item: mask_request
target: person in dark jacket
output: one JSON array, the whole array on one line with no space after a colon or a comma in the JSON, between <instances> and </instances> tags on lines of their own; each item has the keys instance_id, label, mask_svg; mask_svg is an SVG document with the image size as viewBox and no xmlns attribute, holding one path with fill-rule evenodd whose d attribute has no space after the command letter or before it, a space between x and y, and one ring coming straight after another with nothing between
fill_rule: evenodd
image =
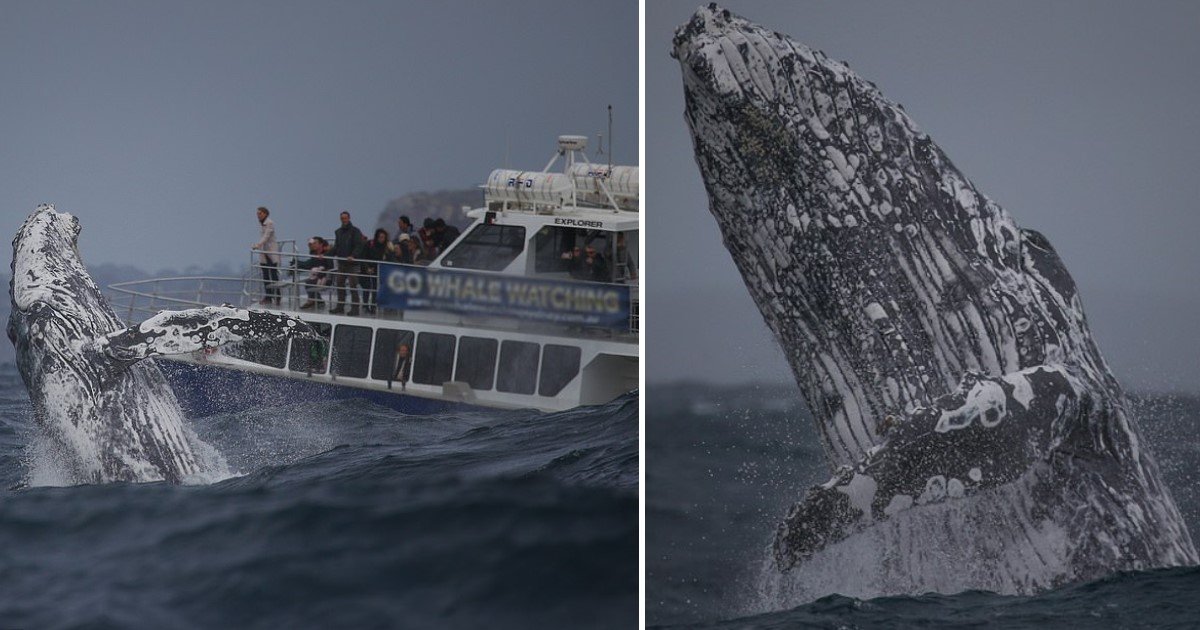
<instances>
[{"instance_id":1,"label":"person in dark jacket","mask_svg":"<svg viewBox=\"0 0 1200 630\"><path fill-rule=\"evenodd\" d=\"M590 243L584 248L575 247L570 251L565 252L561 255L563 270L568 271L572 279L596 282L612 282L611 273L606 258Z\"/></svg>"},{"instance_id":2,"label":"person in dark jacket","mask_svg":"<svg viewBox=\"0 0 1200 630\"><path fill-rule=\"evenodd\" d=\"M362 254L363 262L362 267L365 308L367 312L373 314L376 310L376 295L378 287L379 262L392 262L396 260L394 253L394 246L389 240L388 232L381 228L375 231L374 238L363 249Z\"/></svg>"},{"instance_id":3,"label":"person in dark jacket","mask_svg":"<svg viewBox=\"0 0 1200 630\"><path fill-rule=\"evenodd\" d=\"M452 225L448 225L443 219L439 218L435 221L434 228L435 240L439 252L445 252L450 245L461 235L460 230Z\"/></svg>"},{"instance_id":4,"label":"person in dark jacket","mask_svg":"<svg viewBox=\"0 0 1200 630\"><path fill-rule=\"evenodd\" d=\"M419 243L420 247L423 251L425 258L431 261L437 257L440 252L437 246L437 242L438 237L435 233L435 221L431 218L427 218L423 221L423 226L418 232Z\"/></svg>"},{"instance_id":5,"label":"person in dark jacket","mask_svg":"<svg viewBox=\"0 0 1200 630\"><path fill-rule=\"evenodd\" d=\"M583 279L596 282L611 282L608 265L603 255L599 253L593 245L588 244L585 249L584 255L579 262L580 268L580 277Z\"/></svg>"},{"instance_id":6,"label":"person in dark jacket","mask_svg":"<svg viewBox=\"0 0 1200 630\"><path fill-rule=\"evenodd\" d=\"M335 240L333 248L333 255L338 258L336 282L338 305L328 312L338 314L345 312L346 296L345 284L349 281L351 296L351 305L347 315L358 316L360 302L358 289L359 259L362 254L366 239L360 230L351 223L350 212L343 211L340 215L341 227L335 231Z\"/></svg>"},{"instance_id":7,"label":"person in dark jacket","mask_svg":"<svg viewBox=\"0 0 1200 630\"><path fill-rule=\"evenodd\" d=\"M387 382L388 389L392 389L393 382L399 382L402 390L406 388L406 384L409 379L409 375L411 371L411 363L410 350L408 344L401 343L396 346L396 351L391 370Z\"/></svg>"},{"instance_id":8,"label":"person in dark jacket","mask_svg":"<svg viewBox=\"0 0 1200 630\"><path fill-rule=\"evenodd\" d=\"M310 273L305 282L308 299L299 309L303 310L318 308L323 308L325 303L320 292L327 282L326 271L332 266L325 258L325 252L329 249L329 244L323 237L315 236L308 241L310 257L304 261L293 262L296 268L302 270L308 270Z\"/></svg>"}]
</instances>

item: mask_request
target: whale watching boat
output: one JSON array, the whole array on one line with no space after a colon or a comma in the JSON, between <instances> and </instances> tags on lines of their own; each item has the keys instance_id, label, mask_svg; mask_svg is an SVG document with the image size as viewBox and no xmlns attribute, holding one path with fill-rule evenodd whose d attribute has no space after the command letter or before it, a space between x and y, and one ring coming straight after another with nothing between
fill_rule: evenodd
<instances>
[{"instance_id":1,"label":"whale watching boat","mask_svg":"<svg viewBox=\"0 0 1200 630\"><path fill-rule=\"evenodd\" d=\"M233 344L158 361L187 412L197 416L268 403L279 404L333 398L362 398L408 413L430 413L456 407L529 408L551 411L607 402L637 387L639 370L638 256L640 203L639 167L592 164L585 155L586 136L559 136L557 150L542 171L494 170L483 186L484 206L466 211L472 223L427 266L370 261L374 271L352 274L362 287L374 287L374 308L311 309L312 303L332 305L339 258L328 256L310 272L312 254L297 252L296 241L280 241L280 281L268 285L272 296L264 295L259 251L251 250L251 268L241 277L165 277L110 285L115 310L132 325L160 311L226 304L288 313L310 323L323 338ZM580 274L582 251L604 263L589 267L586 280Z\"/></svg>"}]
</instances>

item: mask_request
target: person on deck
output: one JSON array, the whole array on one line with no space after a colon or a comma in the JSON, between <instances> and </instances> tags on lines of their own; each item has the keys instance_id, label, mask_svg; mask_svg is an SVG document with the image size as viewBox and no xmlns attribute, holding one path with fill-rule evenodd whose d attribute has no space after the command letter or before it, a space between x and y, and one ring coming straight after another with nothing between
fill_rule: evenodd
<instances>
[{"instance_id":1,"label":"person on deck","mask_svg":"<svg viewBox=\"0 0 1200 630\"><path fill-rule=\"evenodd\" d=\"M310 257L305 260L294 263L297 269L306 270L310 272L305 281L306 290L308 299L299 309L304 310L316 308L324 308L325 302L320 291L327 283L326 271L332 266L325 258L325 254L329 247L329 243L322 237L315 236L308 241Z\"/></svg>"},{"instance_id":2,"label":"person on deck","mask_svg":"<svg viewBox=\"0 0 1200 630\"><path fill-rule=\"evenodd\" d=\"M626 236L625 232L618 232L617 235L615 259L616 268L620 276L617 280L622 282L638 280L636 262L628 250L626 243Z\"/></svg>"},{"instance_id":3,"label":"person on deck","mask_svg":"<svg viewBox=\"0 0 1200 630\"><path fill-rule=\"evenodd\" d=\"M581 262L583 258L583 250L579 247L574 247L571 249L563 252L560 257L562 261L562 270L568 272L571 278L576 279L585 279L584 271Z\"/></svg>"},{"instance_id":4,"label":"person on deck","mask_svg":"<svg viewBox=\"0 0 1200 630\"><path fill-rule=\"evenodd\" d=\"M585 249L584 257L580 261L580 278L595 282L611 282L608 265L603 255L599 253L593 245L588 244Z\"/></svg>"},{"instance_id":5,"label":"person on deck","mask_svg":"<svg viewBox=\"0 0 1200 630\"><path fill-rule=\"evenodd\" d=\"M388 389L392 389L392 384L394 381L399 382L402 390L406 389L406 385L411 369L411 363L410 350L407 344L402 343L397 345L392 367L387 384Z\"/></svg>"},{"instance_id":6,"label":"person on deck","mask_svg":"<svg viewBox=\"0 0 1200 630\"><path fill-rule=\"evenodd\" d=\"M379 262L392 262L396 261L394 245L389 241L389 236L386 230L380 228L375 231L374 238L363 248L362 257L364 261L362 268L365 305L366 312L373 315L376 311L376 294L378 287Z\"/></svg>"},{"instance_id":7,"label":"person on deck","mask_svg":"<svg viewBox=\"0 0 1200 630\"><path fill-rule=\"evenodd\" d=\"M443 252L447 250L461 234L460 230L455 226L447 224L444 219L438 218L434 224L435 241L437 242L438 251Z\"/></svg>"},{"instance_id":8,"label":"person on deck","mask_svg":"<svg viewBox=\"0 0 1200 630\"><path fill-rule=\"evenodd\" d=\"M437 245L437 241L438 237L435 233L435 221L431 218L427 217L423 223L423 227L418 231L419 245L423 252L425 258L431 261L436 258L440 251Z\"/></svg>"},{"instance_id":9,"label":"person on deck","mask_svg":"<svg viewBox=\"0 0 1200 630\"><path fill-rule=\"evenodd\" d=\"M256 213L260 227L260 240L252 245L252 249L260 253L259 263L264 285L264 299L259 303L265 305L279 305L280 301L278 266L279 262L278 245L275 235L274 223L269 217L270 211L265 207L258 207Z\"/></svg>"},{"instance_id":10,"label":"person on deck","mask_svg":"<svg viewBox=\"0 0 1200 630\"><path fill-rule=\"evenodd\" d=\"M394 242L398 245L401 235L407 235L411 238L417 237L417 231L407 215L401 215L398 220L398 229L396 233L396 238Z\"/></svg>"},{"instance_id":11,"label":"person on deck","mask_svg":"<svg viewBox=\"0 0 1200 630\"><path fill-rule=\"evenodd\" d=\"M358 285L359 264L357 259L361 257L366 240L360 229L352 224L350 213L344 210L340 215L341 226L335 232L335 240L333 248L333 255L338 258L336 282L338 305L328 312L338 314L345 312L351 316L358 316L360 303ZM351 299L349 312L345 311L346 297L345 286L348 281L350 286Z\"/></svg>"},{"instance_id":12,"label":"person on deck","mask_svg":"<svg viewBox=\"0 0 1200 630\"><path fill-rule=\"evenodd\" d=\"M398 246L396 252L397 262L413 265L424 265L429 263L424 257L419 244L419 239L411 237L406 234L401 234L398 240Z\"/></svg>"},{"instance_id":13,"label":"person on deck","mask_svg":"<svg viewBox=\"0 0 1200 630\"><path fill-rule=\"evenodd\" d=\"M608 269L608 263L603 254L597 251L594 245L587 244L582 253L577 246L574 251L564 253L563 258L566 262L566 270L570 271L571 277L577 280L585 280L589 282L612 282L612 277Z\"/></svg>"}]
</instances>

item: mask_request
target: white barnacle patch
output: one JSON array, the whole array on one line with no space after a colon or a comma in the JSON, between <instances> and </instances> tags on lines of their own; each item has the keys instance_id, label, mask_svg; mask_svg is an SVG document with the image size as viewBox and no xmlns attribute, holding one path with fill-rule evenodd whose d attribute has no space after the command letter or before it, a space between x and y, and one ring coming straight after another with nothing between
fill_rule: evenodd
<instances>
[{"instance_id":1,"label":"white barnacle patch","mask_svg":"<svg viewBox=\"0 0 1200 630\"><path fill-rule=\"evenodd\" d=\"M1002 421L1007 413L1005 392L999 384L989 380L984 380L975 384L968 393L964 404L959 408L942 411L934 430L941 433L968 427L978 418L982 426L989 428L994 427Z\"/></svg>"},{"instance_id":2,"label":"white barnacle patch","mask_svg":"<svg viewBox=\"0 0 1200 630\"><path fill-rule=\"evenodd\" d=\"M878 126L872 124L866 128L866 136L868 141L868 145L872 151L878 153L883 151L883 139L881 130Z\"/></svg>"},{"instance_id":3,"label":"white barnacle patch","mask_svg":"<svg viewBox=\"0 0 1200 630\"><path fill-rule=\"evenodd\" d=\"M920 496L916 500L918 504L924 504L939 501L945 498L947 492L946 483L946 478L942 475L937 475L928 479L924 490Z\"/></svg>"},{"instance_id":4,"label":"white barnacle patch","mask_svg":"<svg viewBox=\"0 0 1200 630\"><path fill-rule=\"evenodd\" d=\"M877 302L870 302L865 307L865 313L873 322L877 322L888 317L887 313L881 305Z\"/></svg>"},{"instance_id":5,"label":"white barnacle patch","mask_svg":"<svg viewBox=\"0 0 1200 630\"><path fill-rule=\"evenodd\" d=\"M888 516L892 516L899 512L911 508L914 503L913 496L902 494L893 496L889 503L884 509L884 513Z\"/></svg>"},{"instance_id":6,"label":"white barnacle patch","mask_svg":"<svg viewBox=\"0 0 1200 630\"><path fill-rule=\"evenodd\" d=\"M878 488L876 481L870 476L855 473L850 482L836 489L848 496L850 504L861 511L869 517L871 513L871 506Z\"/></svg>"},{"instance_id":7,"label":"white barnacle patch","mask_svg":"<svg viewBox=\"0 0 1200 630\"><path fill-rule=\"evenodd\" d=\"M794 205L789 203L786 209L786 216L788 223L797 229L801 229L802 227L797 211Z\"/></svg>"},{"instance_id":8,"label":"white barnacle patch","mask_svg":"<svg viewBox=\"0 0 1200 630\"><path fill-rule=\"evenodd\" d=\"M1003 376L1003 380L1013 386L1012 398L1019 404L1027 410L1029 409L1034 396L1031 383L1024 373L1016 373Z\"/></svg>"}]
</instances>

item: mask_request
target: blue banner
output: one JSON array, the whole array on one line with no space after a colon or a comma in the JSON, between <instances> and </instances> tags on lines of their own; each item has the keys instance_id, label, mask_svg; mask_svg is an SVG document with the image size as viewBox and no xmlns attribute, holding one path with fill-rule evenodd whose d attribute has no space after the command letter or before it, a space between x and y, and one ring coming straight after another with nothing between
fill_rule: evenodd
<instances>
[{"instance_id":1,"label":"blue banner","mask_svg":"<svg viewBox=\"0 0 1200 630\"><path fill-rule=\"evenodd\" d=\"M629 327L630 287L622 285L552 280L438 269L409 265L379 264L380 282L377 302L381 307L405 310L439 310L466 314L510 317L567 324L621 328Z\"/></svg>"}]
</instances>

